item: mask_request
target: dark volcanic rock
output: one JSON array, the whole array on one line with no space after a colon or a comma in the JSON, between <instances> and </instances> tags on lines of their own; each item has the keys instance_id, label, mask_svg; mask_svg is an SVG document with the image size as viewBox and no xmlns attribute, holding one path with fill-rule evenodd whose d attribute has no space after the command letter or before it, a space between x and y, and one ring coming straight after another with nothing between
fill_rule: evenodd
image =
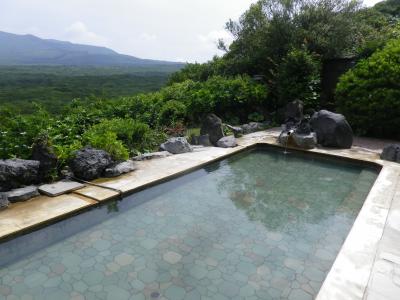
<instances>
[{"instance_id":1,"label":"dark volcanic rock","mask_svg":"<svg viewBox=\"0 0 400 300\"><path fill-rule=\"evenodd\" d=\"M165 143L161 144L161 148L173 154L179 154L193 151L192 147L190 145L186 139L187 138L181 137L176 137L168 139Z\"/></svg>"},{"instance_id":2,"label":"dark volcanic rock","mask_svg":"<svg viewBox=\"0 0 400 300\"><path fill-rule=\"evenodd\" d=\"M114 162L110 154L103 150L96 149L89 147L87 147L81 150L75 151L74 156L69 165L71 169L75 176L84 180L92 180L98 178L102 176L105 169L109 166L114 163Z\"/></svg>"},{"instance_id":3,"label":"dark volcanic rock","mask_svg":"<svg viewBox=\"0 0 400 300\"><path fill-rule=\"evenodd\" d=\"M400 144L390 144L385 146L380 156L381 159L384 160L396 162L400 163Z\"/></svg>"},{"instance_id":4,"label":"dark volcanic rock","mask_svg":"<svg viewBox=\"0 0 400 300\"><path fill-rule=\"evenodd\" d=\"M40 140L33 145L32 152L32 159L40 162L39 171L39 176L41 181L48 179L52 171L56 168L57 164L57 158L52 147L50 147L47 140Z\"/></svg>"},{"instance_id":5,"label":"dark volcanic rock","mask_svg":"<svg viewBox=\"0 0 400 300\"><path fill-rule=\"evenodd\" d=\"M39 182L39 170L40 162L32 160L12 159L6 160L0 160L0 191L6 191Z\"/></svg>"},{"instance_id":6,"label":"dark volcanic rock","mask_svg":"<svg viewBox=\"0 0 400 300\"><path fill-rule=\"evenodd\" d=\"M329 147L344 148L351 148L353 141L353 132L349 124L343 115L334 113L326 110L321 110L321 111L314 113L310 121L311 127L315 131L317 135L318 143L323 146Z\"/></svg>"},{"instance_id":7,"label":"dark volcanic rock","mask_svg":"<svg viewBox=\"0 0 400 300\"><path fill-rule=\"evenodd\" d=\"M204 120L203 121L200 133L203 135L209 134L210 143L216 146L218 141L219 140L224 136L222 120L219 118L214 114L208 114Z\"/></svg>"},{"instance_id":8,"label":"dark volcanic rock","mask_svg":"<svg viewBox=\"0 0 400 300\"><path fill-rule=\"evenodd\" d=\"M315 147L317 143L317 138L315 133L303 134L293 133L291 136L295 145L300 148L305 149L310 149L315 148Z\"/></svg>"},{"instance_id":9,"label":"dark volcanic rock","mask_svg":"<svg viewBox=\"0 0 400 300\"><path fill-rule=\"evenodd\" d=\"M259 131L264 130L265 126L265 124L257 122L249 122L251 123L241 125L242 130L243 134L248 134Z\"/></svg>"},{"instance_id":10,"label":"dark volcanic rock","mask_svg":"<svg viewBox=\"0 0 400 300\"><path fill-rule=\"evenodd\" d=\"M305 118L300 121L300 122L297 126L295 130L296 133L302 135L308 135L312 132L309 118L307 119Z\"/></svg>"},{"instance_id":11,"label":"dark volcanic rock","mask_svg":"<svg viewBox=\"0 0 400 300\"><path fill-rule=\"evenodd\" d=\"M120 175L134 171L137 167L136 164L131 160L127 160L129 161L126 161L107 167L104 173L104 176L107 177L116 177Z\"/></svg>"},{"instance_id":12,"label":"dark volcanic rock","mask_svg":"<svg viewBox=\"0 0 400 300\"><path fill-rule=\"evenodd\" d=\"M35 186L29 186L25 187L12 190L6 193L8 198L8 201L12 203L24 201L28 200L39 195L38 188Z\"/></svg>"},{"instance_id":13,"label":"dark volcanic rock","mask_svg":"<svg viewBox=\"0 0 400 300\"><path fill-rule=\"evenodd\" d=\"M222 138L217 142L217 146L223 148L230 148L238 146L236 140L234 136L227 136Z\"/></svg>"},{"instance_id":14,"label":"dark volcanic rock","mask_svg":"<svg viewBox=\"0 0 400 300\"><path fill-rule=\"evenodd\" d=\"M242 136L243 134L243 128L238 126L232 126L228 124L224 124L231 130L232 130L233 133L236 138Z\"/></svg>"}]
</instances>

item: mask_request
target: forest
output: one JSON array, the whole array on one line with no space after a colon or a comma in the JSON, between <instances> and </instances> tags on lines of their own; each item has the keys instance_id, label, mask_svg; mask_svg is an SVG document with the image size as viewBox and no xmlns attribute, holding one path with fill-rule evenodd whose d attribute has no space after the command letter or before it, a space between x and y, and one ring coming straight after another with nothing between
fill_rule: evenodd
<instances>
[{"instance_id":1,"label":"forest","mask_svg":"<svg viewBox=\"0 0 400 300\"><path fill-rule=\"evenodd\" d=\"M107 99L133 95L139 93L156 91L166 84L169 74L180 69L181 65L167 65L99 67L81 66L0 66L0 106L6 106L25 114L34 112L35 104L39 104L52 113L61 113L62 109L74 99L101 98Z\"/></svg>"}]
</instances>

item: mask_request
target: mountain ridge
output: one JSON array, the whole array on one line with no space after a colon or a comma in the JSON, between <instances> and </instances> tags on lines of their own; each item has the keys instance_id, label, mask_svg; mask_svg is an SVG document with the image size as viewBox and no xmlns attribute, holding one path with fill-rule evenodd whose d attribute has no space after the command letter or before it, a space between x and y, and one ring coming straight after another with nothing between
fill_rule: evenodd
<instances>
[{"instance_id":1,"label":"mountain ridge","mask_svg":"<svg viewBox=\"0 0 400 300\"><path fill-rule=\"evenodd\" d=\"M43 39L31 34L21 35L0 31L0 65L52 65L75 66L125 66L166 65L183 65L183 63L148 59L144 59L133 56L118 53L107 47L77 44L67 41L62 41L54 39Z\"/></svg>"}]
</instances>

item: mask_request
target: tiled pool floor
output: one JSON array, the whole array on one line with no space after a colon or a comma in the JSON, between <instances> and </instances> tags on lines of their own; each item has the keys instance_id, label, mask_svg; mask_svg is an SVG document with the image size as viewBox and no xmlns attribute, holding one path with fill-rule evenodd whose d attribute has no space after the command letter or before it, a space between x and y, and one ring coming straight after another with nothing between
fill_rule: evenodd
<instances>
[{"instance_id":1,"label":"tiled pool floor","mask_svg":"<svg viewBox=\"0 0 400 300\"><path fill-rule=\"evenodd\" d=\"M109 219L7 265L0 270L0 299L72 299L221 299L314 299L360 209L377 175L375 171L335 161L326 161L294 155L283 156L280 152L255 151L238 155L226 161L212 165L187 176L131 196L111 208L104 207L76 217L83 225L86 219L108 213ZM62 230L74 221L68 220L54 225L54 230Z\"/></svg>"}]
</instances>

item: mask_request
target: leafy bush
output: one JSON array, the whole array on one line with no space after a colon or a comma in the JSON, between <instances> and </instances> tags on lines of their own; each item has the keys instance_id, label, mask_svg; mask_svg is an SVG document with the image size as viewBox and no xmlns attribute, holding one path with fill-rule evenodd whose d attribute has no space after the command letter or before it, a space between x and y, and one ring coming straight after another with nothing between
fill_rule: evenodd
<instances>
[{"instance_id":1,"label":"leafy bush","mask_svg":"<svg viewBox=\"0 0 400 300\"><path fill-rule=\"evenodd\" d=\"M125 160L129 158L129 152L122 142L122 141L118 140L117 135L115 132L108 131L100 133L96 133L95 131L88 130L84 135L84 141L91 146L95 148L104 150L110 154L115 160Z\"/></svg>"},{"instance_id":2,"label":"leafy bush","mask_svg":"<svg viewBox=\"0 0 400 300\"><path fill-rule=\"evenodd\" d=\"M231 119L233 116L238 118L242 121L247 121L247 115L258 109L264 109L267 105L267 87L254 81L248 76L243 75L232 78L226 78L219 76L212 77L204 82L198 82L186 81L182 83L173 85L169 88L181 90L183 94L179 97L186 105L187 109L188 119L193 123L198 123L206 113L214 112L223 119Z\"/></svg>"},{"instance_id":3,"label":"leafy bush","mask_svg":"<svg viewBox=\"0 0 400 300\"><path fill-rule=\"evenodd\" d=\"M360 61L355 68L349 71L341 77L336 90L336 99L339 109L349 120L351 125L355 128L358 133L398 139L400 138L400 62L400 39L389 41L383 49L374 53L370 58Z\"/></svg>"},{"instance_id":4,"label":"leafy bush","mask_svg":"<svg viewBox=\"0 0 400 300\"><path fill-rule=\"evenodd\" d=\"M95 147L106 150L117 159L126 159L129 155L129 150L132 153L146 149L151 141L151 137L154 137L149 126L143 123L130 119L115 118L109 120L105 119L89 128L83 135L84 142L85 142ZM108 146L104 143L111 143Z\"/></svg>"},{"instance_id":5,"label":"leafy bush","mask_svg":"<svg viewBox=\"0 0 400 300\"><path fill-rule=\"evenodd\" d=\"M264 116L261 114L257 112L254 112L248 115L248 120L254 122L260 122L264 121Z\"/></svg>"},{"instance_id":6,"label":"leafy bush","mask_svg":"<svg viewBox=\"0 0 400 300\"><path fill-rule=\"evenodd\" d=\"M179 102L175 100L170 100L165 103L162 107L159 114L159 124L162 125L171 125L176 123L177 122L183 122L186 117L187 110L186 105L181 102Z\"/></svg>"}]
</instances>

